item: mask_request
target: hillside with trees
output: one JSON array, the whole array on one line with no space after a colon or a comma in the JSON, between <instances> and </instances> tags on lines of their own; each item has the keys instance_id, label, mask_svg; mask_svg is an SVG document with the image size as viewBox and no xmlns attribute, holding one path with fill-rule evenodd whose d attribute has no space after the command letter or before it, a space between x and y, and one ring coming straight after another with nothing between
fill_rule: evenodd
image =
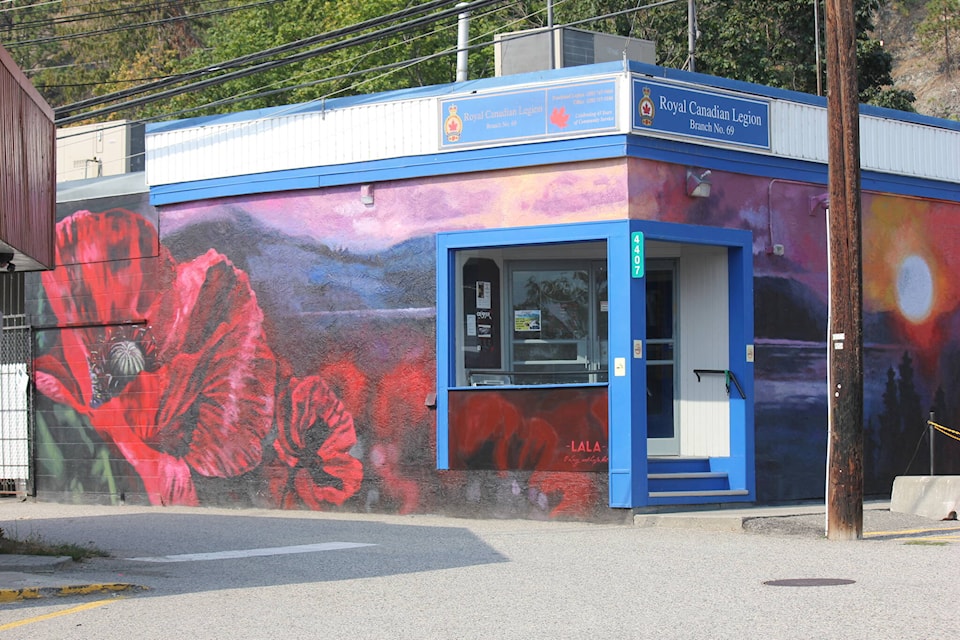
<instances>
[{"instance_id":1,"label":"hillside with trees","mask_svg":"<svg viewBox=\"0 0 960 640\"><path fill-rule=\"evenodd\" d=\"M914 105L917 112L942 118L960 119L960 0L902 0L897 2L888 2L878 14L875 35L892 55L894 62L892 74L896 87L912 92L916 98Z\"/></svg>"},{"instance_id":2,"label":"hillside with trees","mask_svg":"<svg viewBox=\"0 0 960 640\"><path fill-rule=\"evenodd\" d=\"M103 0L49 2L10 0L0 5L0 40L57 112L59 124L112 119L164 119L235 111L453 81L456 73L457 3L452 0ZM861 97L862 102L957 118L958 0L856 0ZM809 93L825 92L829 82L823 66L824 9L809 0L770 0L764 3L729 0L698 0L695 71ZM688 63L688 3L681 1L640 4L618 0L555 0L551 3L553 23L656 41L658 65L683 69ZM547 0L474 0L471 4L470 76L494 76L494 34L546 26L548 21Z\"/></svg>"}]
</instances>

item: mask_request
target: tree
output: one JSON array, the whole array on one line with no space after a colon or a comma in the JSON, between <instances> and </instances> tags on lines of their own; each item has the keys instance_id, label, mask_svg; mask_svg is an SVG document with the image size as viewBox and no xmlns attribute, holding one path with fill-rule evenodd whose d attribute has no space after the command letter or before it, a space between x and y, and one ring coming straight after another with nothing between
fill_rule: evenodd
<instances>
[{"instance_id":1,"label":"tree","mask_svg":"<svg viewBox=\"0 0 960 640\"><path fill-rule=\"evenodd\" d=\"M177 59L200 47L208 22L202 19L184 20L184 16L196 12L198 0L172 0L161 3L138 0L98 0L97 2L45 3L33 2L4 11L7 25L0 25L5 45L48 102L55 107L111 92L151 78L167 76Z\"/></svg>"},{"instance_id":2,"label":"tree","mask_svg":"<svg viewBox=\"0 0 960 640\"><path fill-rule=\"evenodd\" d=\"M313 57L151 103L124 110L113 117L137 118L211 114L454 81L456 72L456 15L361 42L356 40L404 20L385 20L348 34L341 30L426 4L397 0L228 0L214 16L205 12L202 0L89 0L66 3L39 3L28 0L13 0L13 10L0 13L0 36L46 98L55 107L141 85L152 79L188 73L207 79L222 75L224 62L322 34L337 34L321 43L297 48L292 52L316 51ZM810 93L816 92L817 76L814 15L811 0L771 0L760 4L733 0L698 0L699 32L696 56L698 72ZM657 64L681 69L687 61L687 3L679 1L648 10L626 0L570 0L555 3L554 23L657 41ZM471 18L470 77L493 76L493 36L497 33L541 27L547 24L546 0L515 0L476 10ZM912 110L913 95L892 87L890 56L870 36L871 18L886 0L856 0L860 38L861 100L875 104ZM278 62L286 53L271 58Z\"/></svg>"},{"instance_id":3,"label":"tree","mask_svg":"<svg viewBox=\"0 0 960 640\"><path fill-rule=\"evenodd\" d=\"M927 5L925 18L917 26L917 34L924 49L929 52L942 51L943 61L945 72L950 76L955 64L956 41L960 35L960 0L931 0Z\"/></svg>"}]
</instances>

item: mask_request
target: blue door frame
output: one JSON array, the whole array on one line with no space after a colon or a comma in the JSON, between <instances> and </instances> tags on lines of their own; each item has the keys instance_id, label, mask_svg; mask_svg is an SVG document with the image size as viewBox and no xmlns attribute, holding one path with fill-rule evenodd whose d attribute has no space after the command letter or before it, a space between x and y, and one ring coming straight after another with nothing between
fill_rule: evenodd
<instances>
[{"instance_id":1,"label":"blue door frame","mask_svg":"<svg viewBox=\"0 0 960 640\"><path fill-rule=\"evenodd\" d=\"M609 506L616 508L642 507L649 504L647 481L645 318L645 280L633 273L631 237L634 232L642 232L645 240L727 247L730 301L730 369L742 385L746 400L733 393L730 399L730 457L711 460L717 469L728 472L732 488L747 489L749 501L755 494L753 426L753 363L747 360L747 350L753 339L752 235L749 231L638 220L623 220L439 233L437 239L437 468L449 468L448 390L456 386L456 311L456 252L461 250L594 241L605 241L607 249L609 300L609 375L608 396L609 434Z\"/></svg>"}]
</instances>

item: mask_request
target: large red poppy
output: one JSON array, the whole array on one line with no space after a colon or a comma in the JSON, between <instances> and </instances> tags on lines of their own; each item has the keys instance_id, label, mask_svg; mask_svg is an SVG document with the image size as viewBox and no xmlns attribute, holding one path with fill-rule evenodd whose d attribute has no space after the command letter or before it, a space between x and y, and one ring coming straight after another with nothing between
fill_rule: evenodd
<instances>
[{"instance_id":1,"label":"large red poppy","mask_svg":"<svg viewBox=\"0 0 960 640\"><path fill-rule=\"evenodd\" d=\"M328 386L317 375L301 379L291 378L288 385L281 390L277 405L278 436L273 445L278 459L267 464L266 473L270 493L277 505L286 508L295 508L302 504L313 509L319 509L326 503L341 505L359 489L363 476L362 464L348 452L356 443L356 435L352 416Z\"/></svg>"},{"instance_id":2,"label":"large red poppy","mask_svg":"<svg viewBox=\"0 0 960 640\"><path fill-rule=\"evenodd\" d=\"M86 417L105 441L113 443L139 473L152 504L197 504L192 473L213 477L232 477L254 469L262 460L262 441L273 424L276 363L262 332L263 316L246 275L214 250L179 266L160 243L154 227L139 214L116 209L102 213L78 212L57 224L57 269L41 274L47 299L61 329L58 344L35 361L37 389L53 400L68 405Z\"/></svg>"}]
</instances>

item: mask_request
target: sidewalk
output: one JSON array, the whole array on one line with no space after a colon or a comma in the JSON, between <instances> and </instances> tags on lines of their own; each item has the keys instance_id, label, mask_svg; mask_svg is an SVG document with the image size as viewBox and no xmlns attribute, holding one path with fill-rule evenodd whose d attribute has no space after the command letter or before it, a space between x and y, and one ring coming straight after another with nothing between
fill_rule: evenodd
<instances>
[{"instance_id":1,"label":"sidewalk","mask_svg":"<svg viewBox=\"0 0 960 640\"><path fill-rule=\"evenodd\" d=\"M638 526L755 533L825 537L826 525L826 508L823 502L774 506L749 506L697 511L693 510L656 513L642 513L634 516L634 524ZM929 535L941 532L960 532L960 523L953 521L939 521L913 514L890 511L890 500L864 502L863 508L863 529L864 539L885 539Z\"/></svg>"}]
</instances>

